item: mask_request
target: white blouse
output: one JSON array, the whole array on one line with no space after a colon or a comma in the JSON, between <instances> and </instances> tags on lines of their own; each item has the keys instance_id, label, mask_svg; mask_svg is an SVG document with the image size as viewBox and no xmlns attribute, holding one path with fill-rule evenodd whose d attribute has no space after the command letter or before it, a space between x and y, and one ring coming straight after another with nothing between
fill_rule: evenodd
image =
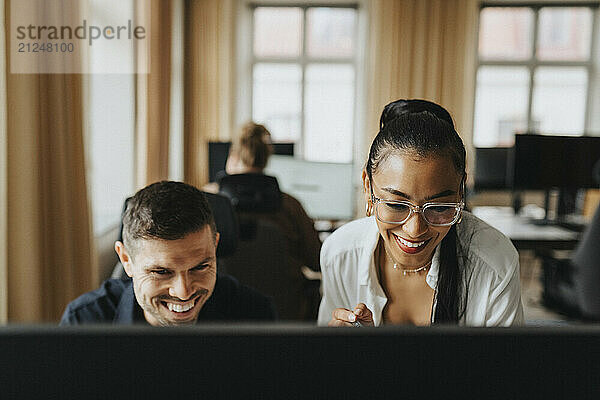
<instances>
[{"instance_id":1,"label":"white blouse","mask_svg":"<svg viewBox=\"0 0 600 400\"><path fill-rule=\"evenodd\" d=\"M519 257L516 250L508 238L494 228L467 212L463 212L462 221L457 227L458 238L467 254L466 276L469 277L467 286L468 290L466 310L459 324L469 326L507 326L524 324L524 318L520 287ZM374 260L374 253L380 236L374 216L353 221L339 228L325 240L321 252L322 285L323 293L318 316L318 324L324 326L331 320L332 311L336 308L352 309L359 303L364 303L372 312L375 325L379 326L382 321L382 312L387 301L386 295L378 281ZM440 245L437 245L431 267L426 277L427 284L435 290L438 278Z\"/></svg>"}]
</instances>

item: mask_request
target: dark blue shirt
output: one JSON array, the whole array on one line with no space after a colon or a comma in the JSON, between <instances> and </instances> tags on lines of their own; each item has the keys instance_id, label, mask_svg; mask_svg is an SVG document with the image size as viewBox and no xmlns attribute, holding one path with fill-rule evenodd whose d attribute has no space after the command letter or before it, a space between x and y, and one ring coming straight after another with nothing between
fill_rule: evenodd
<instances>
[{"instance_id":1,"label":"dark blue shirt","mask_svg":"<svg viewBox=\"0 0 600 400\"><path fill-rule=\"evenodd\" d=\"M99 289L83 294L68 305L60 321L60 325L70 325L100 323L105 324L147 324L143 311L136 301L133 289L133 283L131 279L109 279L104 282ZM240 321L273 320L277 317L274 307L270 299L250 288L241 284L233 277L223 274L218 274L213 294L206 302L199 313L197 322L204 321Z\"/></svg>"}]
</instances>

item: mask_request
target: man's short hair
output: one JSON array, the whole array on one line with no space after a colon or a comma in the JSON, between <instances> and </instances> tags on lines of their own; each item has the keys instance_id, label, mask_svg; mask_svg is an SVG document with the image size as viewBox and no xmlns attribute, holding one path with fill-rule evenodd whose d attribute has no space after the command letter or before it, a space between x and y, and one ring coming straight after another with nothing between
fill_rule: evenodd
<instances>
[{"instance_id":1,"label":"man's short hair","mask_svg":"<svg viewBox=\"0 0 600 400\"><path fill-rule=\"evenodd\" d=\"M211 228L214 238L216 238L216 228L213 215L204 193L193 186L181 182L161 181L150 185L140 190L132 197L127 200L127 206L123 216L123 242L129 248L135 247L135 242L140 239L147 240L153 239L172 240L180 239L191 233L199 232L208 224Z\"/></svg>"}]
</instances>

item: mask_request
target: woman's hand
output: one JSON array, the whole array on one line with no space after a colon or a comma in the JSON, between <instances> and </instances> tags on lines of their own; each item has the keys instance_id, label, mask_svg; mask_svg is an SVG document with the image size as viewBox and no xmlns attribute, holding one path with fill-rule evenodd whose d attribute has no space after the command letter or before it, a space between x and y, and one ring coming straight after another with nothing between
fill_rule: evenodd
<instances>
[{"instance_id":1,"label":"woman's hand","mask_svg":"<svg viewBox=\"0 0 600 400\"><path fill-rule=\"evenodd\" d=\"M364 326L374 326L374 323L372 313L364 303L359 303L352 311L344 308L338 308L333 310L332 314L332 318L327 325L331 327L355 326L354 323L357 322Z\"/></svg>"}]
</instances>

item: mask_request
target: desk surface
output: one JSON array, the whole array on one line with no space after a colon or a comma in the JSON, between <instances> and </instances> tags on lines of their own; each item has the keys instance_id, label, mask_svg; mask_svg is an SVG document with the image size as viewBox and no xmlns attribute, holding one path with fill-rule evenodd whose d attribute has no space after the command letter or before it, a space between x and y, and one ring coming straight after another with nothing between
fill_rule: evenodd
<instances>
[{"instance_id":1,"label":"desk surface","mask_svg":"<svg viewBox=\"0 0 600 400\"><path fill-rule=\"evenodd\" d=\"M484 206L473 208L472 213L476 216L497 229L508 237L518 249L535 249L541 247L557 249L573 249L577 243L581 233L570 230L559 226L547 225L535 225L526 217L515 215L511 207L493 207Z\"/></svg>"}]
</instances>

